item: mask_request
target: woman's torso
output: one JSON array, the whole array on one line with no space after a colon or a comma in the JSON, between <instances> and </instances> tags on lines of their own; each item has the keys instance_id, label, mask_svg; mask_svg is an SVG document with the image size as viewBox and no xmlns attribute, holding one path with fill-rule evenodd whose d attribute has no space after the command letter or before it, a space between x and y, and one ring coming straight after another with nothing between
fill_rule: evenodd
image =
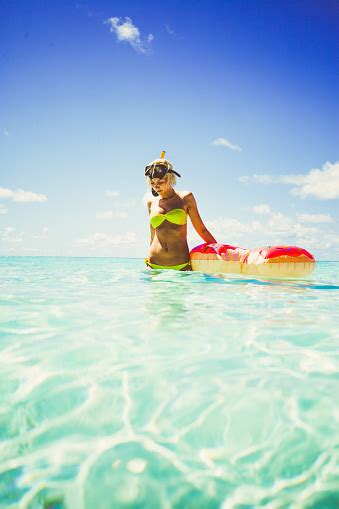
<instances>
[{"instance_id":1,"label":"woman's torso","mask_svg":"<svg viewBox=\"0 0 339 509\"><path fill-rule=\"evenodd\" d=\"M187 242L187 206L185 202L185 196L187 193L176 191L174 197L169 199L155 198L150 205L150 221L153 217L153 236L150 247L149 256L150 262L158 264L173 265L187 262L189 259L189 250Z\"/></svg>"}]
</instances>

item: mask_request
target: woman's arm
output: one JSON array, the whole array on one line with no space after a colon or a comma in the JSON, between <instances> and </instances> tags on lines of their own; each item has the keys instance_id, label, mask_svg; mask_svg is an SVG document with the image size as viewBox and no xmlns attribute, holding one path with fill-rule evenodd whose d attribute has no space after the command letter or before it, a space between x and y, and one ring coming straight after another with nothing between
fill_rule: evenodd
<instances>
[{"instance_id":1,"label":"woman's arm","mask_svg":"<svg viewBox=\"0 0 339 509\"><path fill-rule=\"evenodd\" d=\"M154 229L150 223L150 244L151 246L154 236ZM147 203L147 207L149 215L150 215L151 211L152 200L148 200Z\"/></svg>"},{"instance_id":2,"label":"woman's arm","mask_svg":"<svg viewBox=\"0 0 339 509\"><path fill-rule=\"evenodd\" d=\"M193 226L202 239L207 243L213 243L217 242L210 232L208 230L204 224L200 216L197 206L196 201L192 193L190 193L185 196L185 201L187 205L187 210Z\"/></svg>"}]
</instances>

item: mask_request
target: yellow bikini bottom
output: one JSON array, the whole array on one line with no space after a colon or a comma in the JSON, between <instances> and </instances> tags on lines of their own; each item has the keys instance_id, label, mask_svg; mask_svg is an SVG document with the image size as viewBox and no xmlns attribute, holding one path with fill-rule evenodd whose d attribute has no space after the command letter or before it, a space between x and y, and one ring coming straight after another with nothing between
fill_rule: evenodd
<instances>
[{"instance_id":1,"label":"yellow bikini bottom","mask_svg":"<svg viewBox=\"0 0 339 509\"><path fill-rule=\"evenodd\" d=\"M147 258L144 259L146 265L153 269L164 269L177 270L179 271L187 267L191 268L190 267L190 262L188 262L181 264L170 266L165 266L159 265L149 262L149 259Z\"/></svg>"}]
</instances>

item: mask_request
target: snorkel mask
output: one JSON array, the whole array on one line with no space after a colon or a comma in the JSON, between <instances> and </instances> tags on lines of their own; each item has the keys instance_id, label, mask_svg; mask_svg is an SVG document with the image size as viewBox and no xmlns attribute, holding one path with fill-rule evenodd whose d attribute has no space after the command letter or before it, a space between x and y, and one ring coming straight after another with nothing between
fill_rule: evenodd
<instances>
[{"instance_id":1,"label":"snorkel mask","mask_svg":"<svg viewBox=\"0 0 339 509\"><path fill-rule=\"evenodd\" d=\"M149 178L150 180L154 178L159 178L159 179L163 178L166 174L171 173L181 178L181 175L174 170L172 164L168 160L164 159L165 151L162 151L161 158L153 161L145 167L145 176ZM152 192L153 196L158 196L158 194L152 187Z\"/></svg>"}]
</instances>

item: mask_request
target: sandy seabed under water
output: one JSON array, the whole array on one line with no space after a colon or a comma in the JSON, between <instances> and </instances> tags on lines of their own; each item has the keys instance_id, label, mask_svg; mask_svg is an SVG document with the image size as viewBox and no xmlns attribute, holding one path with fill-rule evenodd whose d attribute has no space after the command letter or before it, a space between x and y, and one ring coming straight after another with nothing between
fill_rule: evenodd
<instances>
[{"instance_id":1,"label":"sandy seabed under water","mask_svg":"<svg viewBox=\"0 0 339 509\"><path fill-rule=\"evenodd\" d=\"M0 261L1 291L0 300L0 509L173 509L248 509L252 508L339 509L339 372L338 350L339 328L339 262L319 262L313 276L304 280L268 280L222 275L210 276L200 273L146 270L141 260L105 258L1 257Z\"/></svg>"}]
</instances>

